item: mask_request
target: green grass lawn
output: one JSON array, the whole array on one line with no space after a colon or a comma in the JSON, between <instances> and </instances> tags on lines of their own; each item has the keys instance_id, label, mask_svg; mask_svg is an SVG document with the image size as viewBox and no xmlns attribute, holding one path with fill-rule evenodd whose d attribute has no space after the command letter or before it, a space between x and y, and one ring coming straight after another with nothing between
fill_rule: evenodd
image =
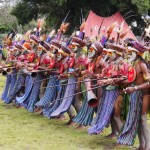
<instances>
[{"instance_id":1,"label":"green grass lawn","mask_svg":"<svg viewBox=\"0 0 150 150\"><path fill-rule=\"evenodd\" d=\"M88 135L87 130L82 131L78 130L73 127L69 127L65 125L68 120L62 121L54 119L48 119L42 116L31 113L26 110L22 108L17 108L12 104L7 105L2 102L0 102L0 150L113 150L111 149L118 150L126 150L133 149L133 147L120 147L116 148L115 146L116 140L113 140L107 139L104 137L110 133L110 128L104 130L104 132L100 135L92 135L94 136ZM4 87L5 79L4 77L0 77L0 94L1 94ZM136 140L136 142L135 146L138 146L138 140Z\"/></svg>"}]
</instances>

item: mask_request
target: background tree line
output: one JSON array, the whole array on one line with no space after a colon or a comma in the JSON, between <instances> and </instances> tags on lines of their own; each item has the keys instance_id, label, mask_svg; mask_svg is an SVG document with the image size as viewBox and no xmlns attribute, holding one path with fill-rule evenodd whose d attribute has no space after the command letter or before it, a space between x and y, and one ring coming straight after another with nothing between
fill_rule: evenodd
<instances>
[{"instance_id":1,"label":"background tree line","mask_svg":"<svg viewBox=\"0 0 150 150\"><path fill-rule=\"evenodd\" d=\"M70 27L68 32L71 33L74 29L75 27L79 27L79 26L81 22L81 12L82 12L85 19L88 14L89 10L90 10L94 11L97 15L104 16L109 16L113 14L117 11L120 11L122 15L126 18L127 23L132 26L133 31L135 35L140 35L144 27L144 23L142 18L140 17L143 15L148 15L149 12L150 14L150 4L149 0L20 0L20 1L16 3L16 4L11 11L12 15L16 16L17 19L19 24L21 24L27 28L27 24L31 25L30 26L34 24L34 20L45 14L49 14L49 15L46 20L47 27L50 28L58 28L68 12L70 11L67 21L70 23ZM137 21L137 27L134 27L133 21Z\"/></svg>"}]
</instances>

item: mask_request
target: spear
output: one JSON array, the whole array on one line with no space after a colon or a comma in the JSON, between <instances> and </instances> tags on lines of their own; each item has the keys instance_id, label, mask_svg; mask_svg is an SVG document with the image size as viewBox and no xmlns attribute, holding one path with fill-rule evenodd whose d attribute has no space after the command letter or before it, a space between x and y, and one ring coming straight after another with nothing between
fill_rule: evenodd
<instances>
[{"instance_id":1,"label":"spear","mask_svg":"<svg viewBox=\"0 0 150 150\"><path fill-rule=\"evenodd\" d=\"M60 100L68 98L76 95L81 94L85 92L93 90L104 86L110 85L110 83L106 83L108 84L104 84L90 89L86 90L73 94L69 96L58 99L57 99L51 102L61 101ZM126 80L126 78L125 78L120 81L122 81Z\"/></svg>"},{"instance_id":2,"label":"spear","mask_svg":"<svg viewBox=\"0 0 150 150\"><path fill-rule=\"evenodd\" d=\"M83 22L83 16L82 7L81 10L81 25Z\"/></svg>"},{"instance_id":3,"label":"spear","mask_svg":"<svg viewBox=\"0 0 150 150\"><path fill-rule=\"evenodd\" d=\"M59 77L61 75L59 74L60 75L55 75L51 77L40 80L34 82L28 83L30 84L40 82L46 80L53 79L51 78ZM27 84L23 85L21 86L24 86L29 85ZM70 74L70 72L69 72L65 74Z\"/></svg>"},{"instance_id":4,"label":"spear","mask_svg":"<svg viewBox=\"0 0 150 150\"><path fill-rule=\"evenodd\" d=\"M69 11L62 22L63 24L65 22L70 12L70 9Z\"/></svg>"},{"instance_id":5,"label":"spear","mask_svg":"<svg viewBox=\"0 0 150 150\"><path fill-rule=\"evenodd\" d=\"M43 87L39 89L51 88L59 86L70 85L79 83L88 82L90 82L88 81L77 81L79 82L74 82L67 84L69 83L63 84L61 84L52 86L44 87ZM97 80L95 81L99 80L101 79L90 79L90 80L91 81Z\"/></svg>"},{"instance_id":6,"label":"spear","mask_svg":"<svg viewBox=\"0 0 150 150\"><path fill-rule=\"evenodd\" d=\"M69 83L63 84L61 84L52 86L44 87L43 87L39 89L51 88L59 86L70 85L79 83L83 83L92 81L96 81L104 79L108 79L109 78L101 78L99 79L91 79L87 81L82 81L74 82L67 84ZM118 78L110 77L109 79L113 79L111 81L115 79L119 79ZM128 78L123 78L126 80ZM96 86L95 84L94 86Z\"/></svg>"},{"instance_id":7,"label":"spear","mask_svg":"<svg viewBox=\"0 0 150 150\"><path fill-rule=\"evenodd\" d=\"M73 94L69 96L58 99L57 99L53 101L52 102L52 103L57 101L61 101L60 100L68 98L76 95L81 94L85 92L93 90L99 88L103 86L106 86L108 84L99 86L86 90Z\"/></svg>"},{"instance_id":8,"label":"spear","mask_svg":"<svg viewBox=\"0 0 150 150\"><path fill-rule=\"evenodd\" d=\"M0 67L0 70L7 68L15 67L13 65L12 66L8 66Z\"/></svg>"},{"instance_id":9,"label":"spear","mask_svg":"<svg viewBox=\"0 0 150 150\"><path fill-rule=\"evenodd\" d=\"M100 33L102 26L103 23L105 18L103 18L103 19L98 30L98 35L99 37Z\"/></svg>"},{"instance_id":10,"label":"spear","mask_svg":"<svg viewBox=\"0 0 150 150\"><path fill-rule=\"evenodd\" d=\"M31 71L27 72L29 73L37 73L47 71L57 71L57 69L47 69L43 70L44 69L40 70L37 70L29 72ZM23 72L18 72L20 73L15 73L10 75L16 75L17 74L21 75L22 74L27 74ZM26 69L24 67L20 69Z\"/></svg>"}]
</instances>

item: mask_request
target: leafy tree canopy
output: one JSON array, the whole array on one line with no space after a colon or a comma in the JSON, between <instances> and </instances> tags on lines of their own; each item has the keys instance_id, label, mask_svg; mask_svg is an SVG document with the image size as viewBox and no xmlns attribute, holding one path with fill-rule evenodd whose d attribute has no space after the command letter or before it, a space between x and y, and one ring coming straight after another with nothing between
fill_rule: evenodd
<instances>
[{"instance_id":1,"label":"leafy tree canopy","mask_svg":"<svg viewBox=\"0 0 150 150\"><path fill-rule=\"evenodd\" d=\"M5 4L1 6L0 9L0 33L4 33L9 31L10 30L15 26L16 26L17 22L17 21L16 17L15 17L10 14L11 10L12 9L10 5Z\"/></svg>"},{"instance_id":2,"label":"leafy tree canopy","mask_svg":"<svg viewBox=\"0 0 150 150\"><path fill-rule=\"evenodd\" d=\"M71 24L70 27L70 31L72 31L75 27L80 25L81 19L81 10L82 10L84 18L88 15L89 10L93 10L97 15L104 16L109 16L116 12L116 11L120 11L124 16L126 12L131 12L126 15L127 16L128 16L126 21L127 21L131 26L133 21L137 21L138 26L136 31L136 28L135 31L137 35L139 31L138 27L142 27L143 26L143 22L141 18L141 15L145 14L149 14L148 13L150 6L149 0L98 0L20 0L13 9L11 13L15 16L17 17L19 23L24 25L29 23L32 19L37 19L40 15L49 14L49 15L46 20L47 24L51 27L56 27L60 26L61 23L65 17L68 12L69 11L70 11L69 16L67 21Z\"/></svg>"}]
</instances>

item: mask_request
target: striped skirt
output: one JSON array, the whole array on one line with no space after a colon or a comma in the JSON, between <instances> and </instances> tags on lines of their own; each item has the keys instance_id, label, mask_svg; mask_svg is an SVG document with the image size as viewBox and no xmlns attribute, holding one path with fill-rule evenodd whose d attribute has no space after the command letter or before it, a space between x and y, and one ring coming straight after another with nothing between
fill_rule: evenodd
<instances>
[{"instance_id":1,"label":"striped skirt","mask_svg":"<svg viewBox=\"0 0 150 150\"><path fill-rule=\"evenodd\" d=\"M6 100L9 90L9 89L11 82L11 75L7 75L6 80L6 82L4 90L1 96L1 98L4 102Z\"/></svg>"},{"instance_id":2,"label":"striped skirt","mask_svg":"<svg viewBox=\"0 0 150 150\"><path fill-rule=\"evenodd\" d=\"M6 101L5 101L7 104L12 102L15 98L18 92L21 90L22 86L23 84L24 86L25 78L23 75L19 74L13 88L12 87L11 91L7 97Z\"/></svg>"},{"instance_id":3,"label":"striped skirt","mask_svg":"<svg viewBox=\"0 0 150 150\"><path fill-rule=\"evenodd\" d=\"M93 119L94 111L95 109L94 108L89 106L88 104L87 95L86 93L83 93L83 99L84 99L83 103L79 112L73 120L75 122L79 124L80 125L90 126ZM85 89L86 89L84 84L81 84L81 88L83 92Z\"/></svg>"},{"instance_id":4,"label":"striped skirt","mask_svg":"<svg viewBox=\"0 0 150 150\"><path fill-rule=\"evenodd\" d=\"M59 107L62 102L62 100L61 98L63 98L66 90L67 85L62 85L64 86L61 86L58 94L56 100L55 99L53 103L52 101L52 104L48 107L43 109L43 115L46 117L51 118L51 114ZM57 100L57 99L61 99L61 100Z\"/></svg>"},{"instance_id":5,"label":"striped skirt","mask_svg":"<svg viewBox=\"0 0 150 150\"><path fill-rule=\"evenodd\" d=\"M98 123L98 119L99 119L103 106L104 103L106 90L105 87L103 87L102 92L102 96L99 101L99 103L97 109L96 117L94 118L92 122L92 126L93 126Z\"/></svg>"},{"instance_id":6,"label":"striped skirt","mask_svg":"<svg viewBox=\"0 0 150 150\"><path fill-rule=\"evenodd\" d=\"M133 145L134 143L138 128L141 114L142 102L142 93L141 91L137 91L133 93L130 96L130 100L129 111L127 115L126 121L125 123L122 131L118 138L118 141L116 141L120 144L127 145Z\"/></svg>"},{"instance_id":7,"label":"striped skirt","mask_svg":"<svg viewBox=\"0 0 150 150\"><path fill-rule=\"evenodd\" d=\"M24 95L20 97L16 97L16 99L17 103L21 104L23 106L27 106L28 101L27 100L28 97L32 89L33 85L33 78L29 75L30 76L26 76L25 83L25 94Z\"/></svg>"},{"instance_id":8,"label":"striped skirt","mask_svg":"<svg viewBox=\"0 0 150 150\"><path fill-rule=\"evenodd\" d=\"M44 107L42 108L50 106L51 102L51 101L55 100L57 95L57 91L58 87L54 85L58 85L59 84L59 80L57 78L50 75L50 79L47 85L46 90L43 97L39 100L41 101L39 101L34 105L37 107ZM53 86L55 87L50 87Z\"/></svg>"},{"instance_id":9,"label":"striped skirt","mask_svg":"<svg viewBox=\"0 0 150 150\"><path fill-rule=\"evenodd\" d=\"M15 84L17 80L17 77L16 70L13 70L12 74L10 76L10 84L8 90L7 96L5 100L3 101L8 104L9 102L8 98L11 94L13 90Z\"/></svg>"},{"instance_id":10,"label":"striped skirt","mask_svg":"<svg viewBox=\"0 0 150 150\"><path fill-rule=\"evenodd\" d=\"M70 84L77 81L77 78L69 78L68 80L68 84L65 92L64 97L60 106L52 113L50 117L55 117L66 112L70 107L73 101L75 96L71 96L71 95L75 94L76 88L76 84ZM72 97L69 97L70 96Z\"/></svg>"},{"instance_id":11,"label":"striped skirt","mask_svg":"<svg viewBox=\"0 0 150 150\"><path fill-rule=\"evenodd\" d=\"M107 90L105 94L104 103L103 101L102 109L95 125L93 125L90 129L89 127L88 133L91 134L98 134L103 131L103 130L106 126L110 120L111 117L114 109L115 100L116 100L119 94L118 90L114 89L115 90Z\"/></svg>"},{"instance_id":12,"label":"striped skirt","mask_svg":"<svg viewBox=\"0 0 150 150\"><path fill-rule=\"evenodd\" d=\"M40 88L42 81L41 80L43 79L43 75L42 74L38 74L34 81L35 83L34 82L32 90L29 96L28 97L28 103L27 107L26 107L28 111L33 112L34 110L34 105L39 99Z\"/></svg>"}]
</instances>

